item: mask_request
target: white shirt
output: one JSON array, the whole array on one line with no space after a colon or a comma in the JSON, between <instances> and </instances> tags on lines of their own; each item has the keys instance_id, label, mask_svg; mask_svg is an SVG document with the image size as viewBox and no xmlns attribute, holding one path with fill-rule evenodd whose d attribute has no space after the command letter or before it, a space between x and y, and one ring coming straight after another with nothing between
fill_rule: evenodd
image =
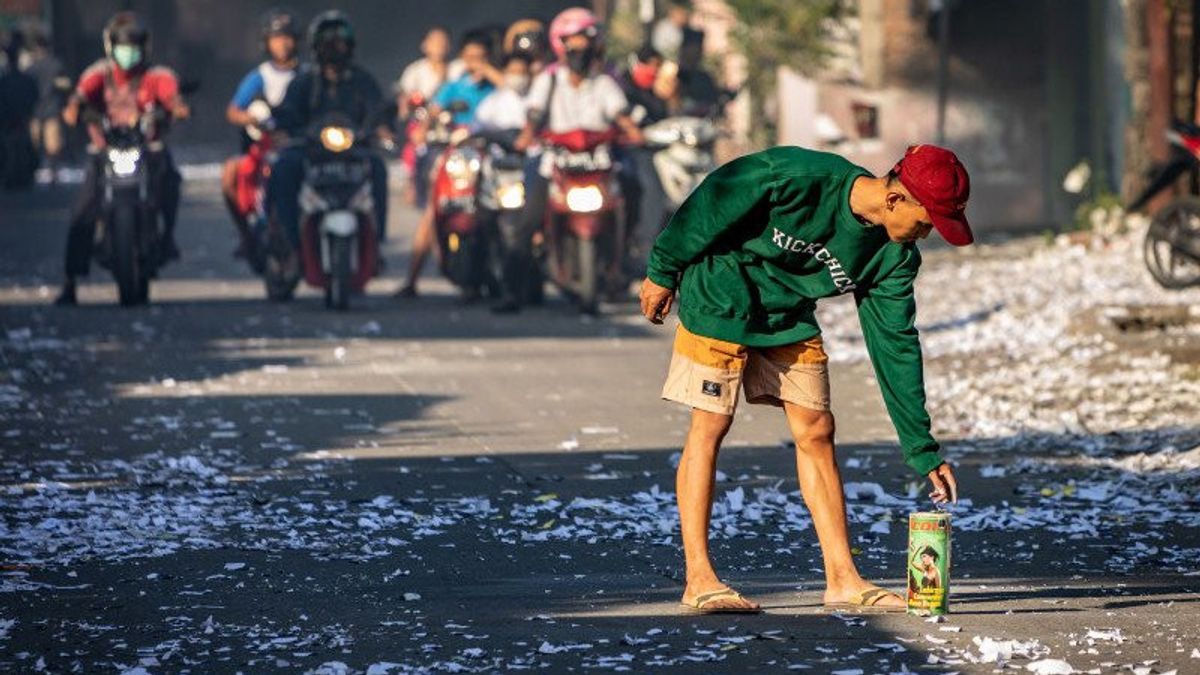
<instances>
[{"instance_id":1,"label":"white shirt","mask_svg":"<svg viewBox=\"0 0 1200 675\"><path fill-rule=\"evenodd\" d=\"M269 105L275 107L281 103L291 82L296 74L296 68L283 68L270 61L261 63L258 70L263 82L263 95Z\"/></svg>"},{"instance_id":2,"label":"white shirt","mask_svg":"<svg viewBox=\"0 0 1200 675\"><path fill-rule=\"evenodd\" d=\"M526 101L517 91L504 87L496 90L481 101L475 112L476 122L483 128L506 130L523 128L527 119Z\"/></svg>"},{"instance_id":3,"label":"white shirt","mask_svg":"<svg viewBox=\"0 0 1200 675\"><path fill-rule=\"evenodd\" d=\"M460 59L455 59L447 65L444 77L440 76L434 69L428 58L422 58L408 65L404 70L394 86L394 93L408 95L418 91L427 100L431 98L442 84L459 78L465 71L465 66Z\"/></svg>"},{"instance_id":4,"label":"white shirt","mask_svg":"<svg viewBox=\"0 0 1200 675\"><path fill-rule=\"evenodd\" d=\"M615 80L606 74L598 74L585 79L577 86L573 86L569 78L569 69L559 67L553 73L543 72L534 80L527 98L528 109L544 110L549 93L552 75L557 77L549 112L546 129L553 133L563 133L578 129L593 131L605 131L611 128L617 117L626 111L628 103L622 90Z\"/></svg>"}]
</instances>

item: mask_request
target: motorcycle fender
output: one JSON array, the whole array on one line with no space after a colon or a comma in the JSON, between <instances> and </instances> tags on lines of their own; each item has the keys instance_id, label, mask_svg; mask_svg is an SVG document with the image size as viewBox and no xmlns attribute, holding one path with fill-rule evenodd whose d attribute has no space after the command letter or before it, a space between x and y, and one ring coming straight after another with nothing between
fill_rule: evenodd
<instances>
[{"instance_id":1,"label":"motorcycle fender","mask_svg":"<svg viewBox=\"0 0 1200 675\"><path fill-rule=\"evenodd\" d=\"M309 217L304 220L301 231L301 260L304 279L311 286L323 289L329 280L324 270L323 259L327 256L323 255L324 244L322 232L315 218Z\"/></svg>"},{"instance_id":2,"label":"motorcycle fender","mask_svg":"<svg viewBox=\"0 0 1200 675\"><path fill-rule=\"evenodd\" d=\"M575 236L580 239L589 240L595 239L599 237L606 221L606 215L602 212L591 214L571 214L566 217L568 230Z\"/></svg>"},{"instance_id":3,"label":"motorcycle fender","mask_svg":"<svg viewBox=\"0 0 1200 675\"><path fill-rule=\"evenodd\" d=\"M358 219L355 213L346 210L330 211L322 217L320 231L322 235L331 235L341 237L348 237L354 235L358 229Z\"/></svg>"}]
</instances>

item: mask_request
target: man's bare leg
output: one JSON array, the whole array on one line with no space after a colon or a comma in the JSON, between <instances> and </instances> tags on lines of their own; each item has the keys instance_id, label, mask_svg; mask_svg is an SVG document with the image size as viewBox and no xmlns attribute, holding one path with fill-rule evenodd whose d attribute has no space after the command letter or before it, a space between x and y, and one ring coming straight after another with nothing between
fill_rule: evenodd
<instances>
[{"instance_id":1,"label":"man's bare leg","mask_svg":"<svg viewBox=\"0 0 1200 675\"><path fill-rule=\"evenodd\" d=\"M720 445L732 423L732 416L693 409L689 430L677 472L676 489L686 567L686 585L682 599L687 603L704 594L729 588L717 577L709 556L708 535L713 498L716 464ZM725 597L707 604L705 609L758 608L757 603L734 597Z\"/></svg>"},{"instance_id":2,"label":"man's bare leg","mask_svg":"<svg viewBox=\"0 0 1200 675\"><path fill-rule=\"evenodd\" d=\"M405 282L397 293L397 297L408 298L417 297L417 283L426 259L434 245L435 232L433 207L431 203L421 214L412 242L412 246L408 276Z\"/></svg>"},{"instance_id":3,"label":"man's bare leg","mask_svg":"<svg viewBox=\"0 0 1200 675\"><path fill-rule=\"evenodd\" d=\"M790 429L796 444L797 471L803 497L812 517L821 548L826 576L825 604L847 602L863 591L875 587L860 576L852 557L846 515L843 485L834 451L834 419L832 413L805 408L785 402L785 411ZM887 595L874 606L881 607L901 607L905 605L904 599L894 595Z\"/></svg>"},{"instance_id":4,"label":"man's bare leg","mask_svg":"<svg viewBox=\"0 0 1200 675\"><path fill-rule=\"evenodd\" d=\"M246 219L241 213L237 203L237 175L240 158L235 157L227 160L223 163L220 182L224 201L240 237L238 246L234 252L234 257L246 257L250 244L250 238L249 225Z\"/></svg>"}]
</instances>

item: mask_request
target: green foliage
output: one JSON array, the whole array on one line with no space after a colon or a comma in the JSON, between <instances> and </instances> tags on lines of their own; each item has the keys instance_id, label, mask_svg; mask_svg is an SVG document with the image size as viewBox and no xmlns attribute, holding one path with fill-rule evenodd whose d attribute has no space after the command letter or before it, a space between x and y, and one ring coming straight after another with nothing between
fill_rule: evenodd
<instances>
[{"instance_id":1,"label":"green foliage","mask_svg":"<svg viewBox=\"0 0 1200 675\"><path fill-rule=\"evenodd\" d=\"M1078 205L1074 214L1073 229L1077 231L1092 231L1098 234L1109 234L1124 230L1124 204L1118 195L1106 190L1100 190Z\"/></svg>"},{"instance_id":2,"label":"green foliage","mask_svg":"<svg viewBox=\"0 0 1200 675\"><path fill-rule=\"evenodd\" d=\"M753 124L758 144L765 145L774 141L776 124L767 113L767 107L775 96L777 69L783 65L807 76L817 73L831 53L827 39L829 23L840 19L848 12L844 0L726 0L728 5L738 14L739 22L732 35L735 43L748 60L748 86L754 103Z\"/></svg>"}]
</instances>

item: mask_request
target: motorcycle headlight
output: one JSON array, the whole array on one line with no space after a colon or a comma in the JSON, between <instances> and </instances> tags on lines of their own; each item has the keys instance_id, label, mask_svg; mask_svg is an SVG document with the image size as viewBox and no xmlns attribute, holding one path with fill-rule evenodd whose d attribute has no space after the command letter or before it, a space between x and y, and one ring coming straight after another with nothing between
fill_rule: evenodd
<instances>
[{"instance_id":1,"label":"motorcycle headlight","mask_svg":"<svg viewBox=\"0 0 1200 675\"><path fill-rule=\"evenodd\" d=\"M141 157L139 149L110 149L108 152L108 158L115 175L123 177L132 175L136 170Z\"/></svg>"},{"instance_id":2,"label":"motorcycle headlight","mask_svg":"<svg viewBox=\"0 0 1200 675\"><path fill-rule=\"evenodd\" d=\"M354 142L354 132L350 128L330 126L322 129L320 133L320 139L323 146L331 152L338 153L345 151L351 148Z\"/></svg>"},{"instance_id":3,"label":"motorcycle headlight","mask_svg":"<svg viewBox=\"0 0 1200 675\"><path fill-rule=\"evenodd\" d=\"M594 185L579 187L573 187L568 190L566 196L566 204L571 211L581 213L588 213L599 211L603 205L603 195L599 187Z\"/></svg>"},{"instance_id":4,"label":"motorcycle headlight","mask_svg":"<svg viewBox=\"0 0 1200 675\"><path fill-rule=\"evenodd\" d=\"M501 207L505 209L519 209L524 205L525 199L524 185L518 182L500 187L497 193L497 199Z\"/></svg>"},{"instance_id":5,"label":"motorcycle headlight","mask_svg":"<svg viewBox=\"0 0 1200 675\"><path fill-rule=\"evenodd\" d=\"M453 153L446 159L445 169L448 175L456 181L468 181L473 180L480 167L480 160L476 157L469 157L461 153Z\"/></svg>"}]
</instances>

